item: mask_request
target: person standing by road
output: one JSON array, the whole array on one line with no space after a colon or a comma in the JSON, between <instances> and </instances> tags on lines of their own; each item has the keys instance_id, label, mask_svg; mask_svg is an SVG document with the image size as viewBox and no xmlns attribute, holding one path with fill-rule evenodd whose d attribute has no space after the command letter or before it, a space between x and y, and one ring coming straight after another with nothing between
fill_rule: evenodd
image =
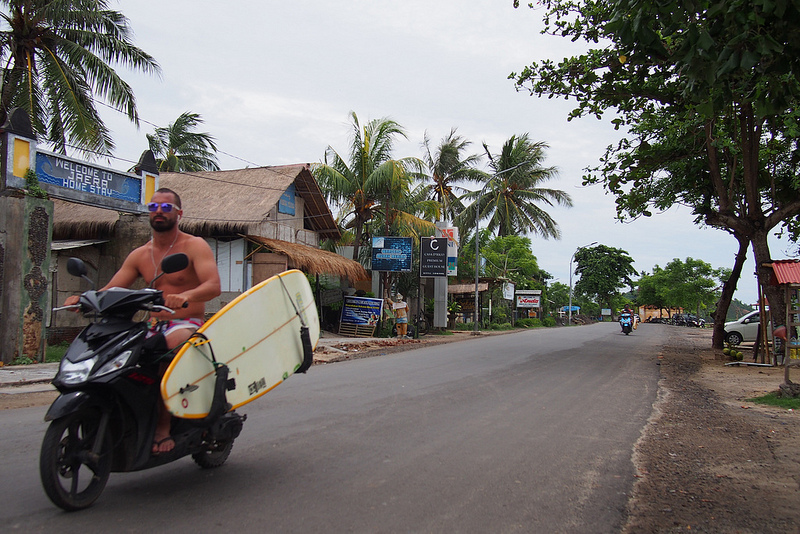
<instances>
[{"instance_id":1,"label":"person standing by road","mask_svg":"<svg viewBox=\"0 0 800 534\"><path fill-rule=\"evenodd\" d=\"M398 339L407 338L408 318L408 314L409 308L407 303L403 299L403 295L399 293L396 293L394 301L390 300L387 294L386 301L387 308L392 310L395 320Z\"/></svg>"}]
</instances>

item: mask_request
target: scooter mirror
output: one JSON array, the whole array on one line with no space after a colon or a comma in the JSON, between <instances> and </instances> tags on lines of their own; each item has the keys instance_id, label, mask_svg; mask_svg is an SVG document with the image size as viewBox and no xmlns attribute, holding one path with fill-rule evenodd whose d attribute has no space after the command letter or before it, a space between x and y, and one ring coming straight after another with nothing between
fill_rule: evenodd
<instances>
[{"instance_id":1,"label":"scooter mirror","mask_svg":"<svg viewBox=\"0 0 800 534\"><path fill-rule=\"evenodd\" d=\"M188 256L183 253L178 253L176 254L168 255L161 261L161 269L163 273L168 274L180 271L188 267L189 261Z\"/></svg>"},{"instance_id":2,"label":"scooter mirror","mask_svg":"<svg viewBox=\"0 0 800 534\"><path fill-rule=\"evenodd\" d=\"M67 260L67 270L70 274L74 276L81 277L87 274L87 269L84 262L78 258L72 257Z\"/></svg>"}]
</instances>

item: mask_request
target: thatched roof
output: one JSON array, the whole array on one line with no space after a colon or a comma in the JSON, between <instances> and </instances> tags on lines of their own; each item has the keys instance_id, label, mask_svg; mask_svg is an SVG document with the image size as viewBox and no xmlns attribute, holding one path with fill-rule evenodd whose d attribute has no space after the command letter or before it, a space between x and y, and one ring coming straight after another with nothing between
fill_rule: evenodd
<instances>
[{"instance_id":1,"label":"thatched roof","mask_svg":"<svg viewBox=\"0 0 800 534\"><path fill-rule=\"evenodd\" d=\"M289 266L310 274L333 274L345 277L352 281L365 280L369 279L367 272L361 264L353 260L348 259L335 253L310 247L305 245L251 235L244 236L252 242L265 247L273 252L286 255L289 259Z\"/></svg>"},{"instance_id":2,"label":"thatched roof","mask_svg":"<svg viewBox=\"0 0 800 534\"><path fill-rule=\"evenodd\" d=\"M184 208L181 228L195 235L219 235L252 234L259 224L269 220L270 211L275 207L283 193L294 183L296 192L305 202L305 224L307 228L320 234L322 238L338 239L340 235L330 210L308 165L290 165L286 166L263 167L226 171L178 173L164 173L160 175L160 186L175 190L180 195Z\"/></svg>"},{"instance_id":3,"label":"thatched roof","mask_svg":"<svg viewBox=\"0 0 800 534\"><path fill-rule=\"evenodd\" d=\"M104 209L53 198L54 209L53 240L78 239L105 239L113 236L115 227L119 219L119 212L115 210Z\"/></svg>"},{"instance_id":4,"label":"thatched roof","mask_svg":"<svg viewBox=\"0 0 800 534\"><path fill-rule=\"evenodd\" d=\"M448 285L448 294L455 294L474 293L475 289L475 283L469 284L452 284ZM488 282L479 282L478 287L478 291L481 292L487 291L489 286Z\"/></svg>"}]
</instances>

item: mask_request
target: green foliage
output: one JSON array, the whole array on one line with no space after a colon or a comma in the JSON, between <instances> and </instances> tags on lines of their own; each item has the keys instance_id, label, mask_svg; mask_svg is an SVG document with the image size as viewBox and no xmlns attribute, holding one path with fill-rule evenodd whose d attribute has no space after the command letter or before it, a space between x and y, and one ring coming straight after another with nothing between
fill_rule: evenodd
<instances>
[{"instance_id":1,"label":"green foliage","mask_svg":"<svg viewBox=\"0 0 800 534\"><path fill-rule=\"evenodd\" d=\"M489 329L501 331L511 330L514 328L511 323L507 322L503 322L505 323L491 323Z\"/></svg>"},{"instance_id":2,"label":"green foliage","mask_svg":"<svg viewBox=\"0 0 800 534\"><path fill-rule=\"evenodd\" d=\"M6 121L8 111L17 107L27 111L34 131L42 142L48 142L59 152L66 153L67 144L89 153L110 154L114 146L111 135L96 108L95 102L104 100L138 125L138 117L132 88L120 78L117 69L125 67L152 74L160 74L160 68L153 58L132 44L132 33L127 20L120 12L109 9L107 0L89 0L81 2L6 1L1 14L6 24L0 35L0 58L4 67L0 107L0 125Z\"/></svg>"},{"instance_id":3,"label":"green foliage","mask_svg":"<svg viewBox=\"0 0 800 534\"><path fill-rule=\"evenodd\" d=\"M549 316L542 319L542 325L546 327L552 327L556 326L556 321L553 317L549 317Z\"/></svg>"},{"instance_id":4,"label":"green foliage","mask_svg":"<svg viewBox=\"0 0 800 534\"><path fill-rule=\"evenodd\" d=\"M443 329L431 329L428 333L428 335L446 336L450 336L454 335L453 332Z\"/></svg>"},{"instance_id":5,"label":"green foliage","mask_svg":"<svg viewBox=\"0 0 800 534\"><path fill-rule=\"evenodd\" d=\"M492 309L492 323L505 323L509 321L510 311L507 306L501 305L495 305Z\"/></svg>"},{"instance_id":6,"label":"green foliage","mask_svg":"<svg viewBox=\"0 0 800 534\"><path fill-rule=\"evenodd\" d=\"M580 56L535 62L514 77L518 86L538 96L561 97L577 102L568 118L612 114L611 122L625 134L619 142L608 147L598 166L587 170L584 183L602 183L616 198L619 218L646 216L679 203L691 207L698 223L719 228L752 245L760 279L771 302L780 307L783 297L779 290L768 286L770 254L768 236L773 227L783 224L795 237L800 206L800 190L797 177L800 133L800 43L795 33L800 20L800 3L784 1L704 0L695 2L625 0L617 2L551 0L545 1L545 33L586 42L591 49Z\"/></svg>"},{"instance_id":7,"label":"green foliage","mask_svg":"<svg viewBox=\"0 0 800 534\"><path fill-rule=\"evenodd\" d=\"M580 277L574 288L576 292L590 298L607 307L611 307L613 298L619 294L620 289L626 286L633 287L632 275L638 275L637 271L633 267L633 260L626 251L603 245L580 248L574 255L576 266L575 271Z\"/></svg>"},{"instance_id":8,"label":"green foliage","mask_svg":"<svg viewBox=\"0 0 800 534\"><path fill-rule=\"evenodd\" d=\"M201 115L187 111L183 113L172 123L165 127L156 127L154 133L146 135L150 149L154 155L160 172L170 172L215 171L220 169L215 153L217 149L214 141L214 137L207 133L195 132L196 127L203 122Z\"/></svg>"},{"instance_id":9,"label":"green foliage","mask_svg":"<svg viewBox=\"0 0 800 534\"><path fill-rule=\"evenodd\" d=\"M53 345L47 345L45 348L45 363L49 363L60 362L67 350L70 344L64 342Z\"/></svg>"},{"instance_id":10,"label":"green foliage","mask_svg":"<svg viewBox=\"0 0 800 534\"><path fill-rule=\"evenodd\" d=\"M523 318L516 321L516 326L522 328L534 328L543 326L542 321L537 318Z\"/></svg>"},{"instance_id":11,"label":"green foliage","mask_svg":"<svg viewBox=\"0 0 800 534\"><path fill-rule=\"evenodd\" d=\"M46 199L48 196L47 192L40 186L36 172L29 168L26 171L24 176L26 184L25 191L26 189L26 194L33 197Z\"/></svg>"},{"instance_id":12,"label":"green foliage","mask_svg":"<svg viewBox=\"0 0 800 534\"><path fill-rule=\"evenodd\" d=\"M663 269L656 265L652 274L643 274L639 281L639 292L637 303L641 305L652 305L661 308L682 308L688 311L705 310L716 302L719 296L717 289L728 273L726 269L715 269L709 264L700 260L688 258L684 261L676 258L669 262Z\"/></svg>"},{"instance_id":13,"label":"green foliage","mask_svg":"<svg viewBox=\"0 0 800 534\"><path fill-rule=\"evenodd\" d=\"M474 330L474 325L471 323L456 323L454 326L453 330L460 331L470 331Z\"/></svg>"},{"instance_id":14,"label":"green foliage","mask_svg":"<svg viewBox=\"0 0 800 534\"><path fill-rule=\"evenodd\" d=\"M29 365L38 363L34 360L26 356L18 356L17 358L13 359L10 363L10 365L14 366L15 365Z\"/></svg>"},{"instance_id":15,"label":"green foliage","mask_svg":"<svg viewBox=\"0 0 800 534\"><path fill-rule=\"evenodd\" d=\"M467 192L459 183L484 181L488 178L485 173L476 169L482 159L477 155L462 156L471 143L457 134L454 127L450 132L432 152L431 147L431 141L426 132L423 143L424 154L423 159L427 168L427 175L423 178L425 194L427 198L435 200L439 206L440 216L436 219L453 221L465 209L460 196Z\"/></svg>"},{"instance_id":16,"label":"green foliage","mask_svg":"<svg viewBox=\"0 0 800 534\"><path fill-rule=\"evenodd\" d=\"M745 399L749 402L752 402L757 404L761 404L783 408L788 409L796 410L800 409L800 398L789 398L780 395L776 392L773 392L760 397Z\"/></svg>"},{"instance_id":17,"label":"green foliage","mask_svg":"<svg viewBox=\"0 0 800 534\"><path fill-rule=\"evenodd\" d=\"M392 154L397 137L407 138L403 128L396 122L387 118L373 120L362 127L355 113L351 111L352 133L349 156L345 158L329 146L325 152L324 162L313 166L312 171L323 193L330 204L340 206L339 222L345 229L353 229L353 260L360 261L359 252L372 235L400 235L407 236L432 235L436 225L414 214L424 211L433 218L436 213L435 207L424 198L425 192L422 188L412 189L414 179L422 176L423 162L417 158L393 159ZM374 223L383 223L373 229Z\"/></svg>"},{"instance_id":18,"label":"green foliage","mask_svg":"<svg viewBox=\"0 0 800 534\"><path fill-rule=\"evenodd\" d=\"M476 215L481 220L489 218L488 228L490 232L497 231L498 236L523 235L527 233L534 233L545 238L560 238L560 231L555 221L537 204L572 206L571 197L565 191L539 187L545 182L557 177L557 168L543 166L547 144L530 140L528 134L510 137L504 144L499 154L492 156L484 144L492 173L482 190L466 193L461 199L473 200L472 205L456 220L460 227L475 227Z\"/></svg>"}]
</instances>

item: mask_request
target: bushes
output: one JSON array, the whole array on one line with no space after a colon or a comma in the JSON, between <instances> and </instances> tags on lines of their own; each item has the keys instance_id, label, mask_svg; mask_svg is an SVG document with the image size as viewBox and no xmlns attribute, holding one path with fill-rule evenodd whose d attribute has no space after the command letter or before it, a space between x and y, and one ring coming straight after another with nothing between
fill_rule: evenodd
<instances>
[{"instance_id":1,"label":"bushes","mask_svg":"<svg viewBox=\"0 0 800 534\"><path fill-rule=\"evenodd\" d=\"M556 326L556 320L552 317L546 317L541 320L537 318L523 318L516 321L516 326L520 328L552 327Z\"/></svg>"}]
</instances>

